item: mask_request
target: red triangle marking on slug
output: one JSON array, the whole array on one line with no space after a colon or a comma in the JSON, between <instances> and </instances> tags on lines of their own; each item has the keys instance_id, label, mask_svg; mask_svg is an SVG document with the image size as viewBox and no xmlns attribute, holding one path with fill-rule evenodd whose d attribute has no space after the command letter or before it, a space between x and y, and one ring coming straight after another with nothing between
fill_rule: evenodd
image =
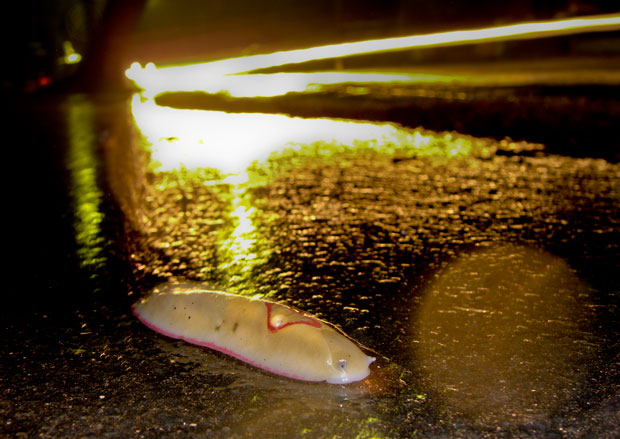
<instances>
[{"instance_id":1,"label":"red triangle marking on slug","mask_svg":"<svg viewBox=\"0 0 620 439\"><path fill-rule=\"evenodd\" d=\"M299 320L295 321L287 322L279 326L273 325L271 321L272 309L273 304L269 302L264 302L267 309L267 327L270 333L274 333L287 327L292 325L299 324L304 324L318 328L322 328L322 324L318 321L310 317L295 309L288 307L286 307L307 320Z\"/></svg>"}]
</instances>

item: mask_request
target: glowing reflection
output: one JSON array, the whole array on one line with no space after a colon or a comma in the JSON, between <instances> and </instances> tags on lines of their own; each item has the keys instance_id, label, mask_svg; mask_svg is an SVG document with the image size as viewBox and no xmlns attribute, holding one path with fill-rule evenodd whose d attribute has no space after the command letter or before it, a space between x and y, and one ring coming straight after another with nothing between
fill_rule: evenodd
<instances>
[{"instance_id":1,"label":"glowing reflection","mask_svg":"<svg viewBox=\"0 0 620 439\"><path fill-rule=\"evenodd\" d=\"M207 261L215 267L201 267L204 277L218 273L219 278L226 280L227 286L245 294L254 294L250 277L253 268L268 256L256 249L257 233L252 219L256 210L247 202L246 189L251 178L255 178L261 166L269 166L269 158L290 154L328 155L349 148L362 147L393 152L399 148L412 148L421 151L436 140L432 135L402 129L390 124L379 124L320 119L305 119L263 114L231 114L220 112L196 110L181 110L158 106L151 100L145 100L136 94L132 101L132 113L150 157L149 168L158 175L178 174L184 178L200 169L208 169L219 178L213 181L204 181L201 185L227 185L230 195L216 195L229 207L228 222L220 227L217 261ZM163 184L152 189L151 196L155 200L161 192L161 203L165 203L171 189ZM183 216L183 227L196 231L202 227L198 224L194 225L193 215L187 211ZM170 230L154 241L160 246L168 243L175 232ZM172 221L161 218L148 220L148 224L159 221L167 229ZM142 217L149 218L154 214L146 213ZM247 173L252 168L252 177ZM158 177L156 181L167 181ZM177 187L176 192L185 190ZM171 178L176 182L180 178Z\"/></svg>"},{"instance_id":2,"label":"glowing reflection","mask_svg":"<svg viewBox=\"0 0 620 439\"><path fill-rule=\"evenodd\" d=\"M443 144L434 134L425 134L418 130L408 130L389 123L374 123L318 118L305 119L274 114L244 113L231 114L217 111L183 110L158 106L151 100L143 100L136 94L132 101L132 111L137 125L150 146L151 159L160 171L179 169L215 168L224 174L237 174L244 171L253 161L264 161L275 151L281 150L285 147L298 150L304 145L315 145L311 148L321 152L316 143L330 144L334 148L354 148L358 146L368 147L392 154L402 150L411 153L427 155ZM452 141L449 154L454 155L468 154L472 143L467 137L458 138L447 133L445 140Z\"/></svg>"},{"instance_id":3,"label":"glowing reflection","mask_svg":"<svg viewBox=\"0 0 620 439\"><path fill-rule=\"evenodd\" d=\"M256 228L252 220L255 210L245 199L245 183L249 180L245 172L234 179L226 180L232 184L235 180L240 183L232 185L231 217L236 225L234 229L221 245L224 261L220 266L221 271L227 273L231 286L244 285L246 289L242 290L245 295L253 295L255 291L246 288L252 283L249 278L252 267L256 264L258 256L255 252L256 239Z\"/></svg>"},{"instance_id":4,"label":"glowing reflection","mask_svg":"<svg viewBox=\"0 0 620 439\"><path fill-rule=\"evenodd\" d=\"M522 39L546 38L585 32L613 31L620 29L620 14L615 14L597 16L583 17L543 22L532 22L474 30L454 31L329 45L297 50L283 51L267 54L234 58L199 64L156 68L151 62L143 69L136 62L126 71L126 76L151 95L164 91L199 90L210 92L228 92L234 96L268 96L280 93L287 87L292 91L303 91L312 83L321 83L324 79L299 76L286 76L286 86L278 83L284 76L261 76L271 81L267 91L251 92L246 89L253 86L247 81L237 89L234 83L241 80L235 74L251 72L260 69L324 59L339 58L356 55L412 49ZM364 78L343 75L338 77L337 82L345 82ZM376 78L381 81L396 81L405 79L391 74L382 78ZM256 87L256 77L254 77L254 87ZM336 77L332 77L328 81L334 81Z\"/></svg>"},{"instance_id":5,"label":"glowing reflection","mask_svg":"<svg viewBox=\"0 0 620 439\"><path fill-rule=\"evenodd\" d=\"M590 290L564 260L538 250L507 245L477 251L463 256L446 267L427 288L416 326L418 343L416 361L429 387L452 411L464 413L475 418L520 422L547 414L564 403L582 382L588 360L597 352L587 325L593 316L587 304Z\"/></svg>"},{"instance_id":6,"label":"glowing reflection","mask_svg":"<svg viewBox=\"0 0 620 439\"><path fill-rule=\"evenodd\" d=\"M97 183L98 161L94 149L97 144L95 134L97 132L94 126L94 110L91 103L78 96L72 96L66 106L67 128L69 139L68 165L72 183L70 192L75 206L75 217L74 221L75 235L78 246L77 254L83 267L94 269L100 267L106 260L103 249L104 241L101 229L103 214L100 209L102 194Z\"/></svg>"},{"instance_id":7,"label":"glowing reflection","mask_svg":"<svg viewBox=\"0 0 620 439\"><path fill-rule=\"evenodd\" d=\"M213 283L244 294L270 293L264 289L255 290L256 267L266 263L273 248L262 239L254 221L260 214L252 204L252 191L295 168L319 163L337 156L334 160L346 160L358 152L391 161L395 158L422 157L440 161L463 157L492 154L492 142L461 135L408 129L389 123L374 123L321 118L307 119L256 113L229 113L198 110L183 110L160 106L136 94L131 101L131 108L143 151L132 154L136 158L144 158L144 163L134 162L140 171L123 171L116 180L126 179L128 174L140 180L127 183L127 199L136 198L128 215L144 239L145 248L151 249L142 254L136 253L134 261L140 272L150 271L164 278L176 276ZM270 219L261 217L262 225Z\"/></svg>"}]
</instances>

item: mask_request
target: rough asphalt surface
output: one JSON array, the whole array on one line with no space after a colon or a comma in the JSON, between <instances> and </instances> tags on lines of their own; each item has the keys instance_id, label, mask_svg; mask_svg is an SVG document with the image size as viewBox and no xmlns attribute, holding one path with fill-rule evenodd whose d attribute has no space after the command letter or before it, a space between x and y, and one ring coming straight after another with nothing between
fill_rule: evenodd
<instances>
[{"instance_id":1,"label":"rough asphalt surface","mask_svg":"<svg viewBox=\"0 0 620 439\"><path fill-rule=\"evenodd\" d=\"M620 166L607 154L582 154L582 158L544 152L536 145L432 133L434 148L430 154L391 154L366 149L283 157L255 167L260 179L240 188L205 171L155 172L146 168L123 100L84 98L25 103L10 119L7 195L7 245L0 380L0 437L283 437L555 437L559 438L616 437L620 434L620 285L618 281L620 233ZM264 373L225 356L161 337L140 324L130 313L129 305L154 285L169 278L200 281L222 289L261 294L296 306L338 325L357 340L384 355L368 381L347 386L302 383ZM90 170L102 195L98 203L80 198L69 150L76 137L66 116L74 107L91 115L92 125L77 137L96 157ZM245 206L255 226L246 233L251 250L235 249L229 239L236 226L233 210ZM85 243L78 231L80 205L95 203L90 222L100 227ZM449 152L466 141L469 153L454 156ZM605 144L580 145L593 151L610 151ZM96 251L90 260L85 248Z\"/></svg>"}]
</instances>

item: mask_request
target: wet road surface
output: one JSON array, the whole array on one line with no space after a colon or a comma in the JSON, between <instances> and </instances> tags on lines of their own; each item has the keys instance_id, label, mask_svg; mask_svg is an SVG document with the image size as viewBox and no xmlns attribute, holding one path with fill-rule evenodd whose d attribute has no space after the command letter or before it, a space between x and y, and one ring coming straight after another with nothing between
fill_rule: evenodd
<instances>
[{"instance_id":1,"label":"wet road surface","mask_svg":"<svg viewBox=\"0 0 620 439\"><path fill-rule=\"evenodd\" d=\"M612 160L551 154L537 144L494 140L385 125L305 120L249 114L222 129L231 114L163 109L142 100L73 96L25 105L13 118L24 148L10 151L10 170L8 202L14 209L6 239L13 258L7 263L1 382L0 433L3 437L495 437L615 437L620 433L619 324L620 166ZM303 383L266 373L220 354L159 336L132 317L128 306L161 281L198 281L219 289L264 297L296 306L334 324L382 355L367 381L347 386ZM232 148L223 155L203 156L211 141ZM252 144L250 159L232 146ZM283 138L264 137L278 130L288 133Z\"/></svg>"}]
</instances>

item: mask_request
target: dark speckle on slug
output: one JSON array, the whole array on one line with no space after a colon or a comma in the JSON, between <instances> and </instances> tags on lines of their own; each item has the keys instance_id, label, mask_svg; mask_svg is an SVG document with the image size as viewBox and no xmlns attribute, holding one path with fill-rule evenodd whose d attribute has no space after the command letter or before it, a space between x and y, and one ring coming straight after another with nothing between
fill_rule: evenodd
<instances>
[{"instance_id":1,"label":"dark speckle on slug","mask_svg":"<svg viewBox=\"0 0 620 439\"><path fill-rule=\"evenodd\" d=\"M238 322L235 322L232 329L232 332L236 332L236 331L238 327Z\"/></svg>"}]
</instances>

